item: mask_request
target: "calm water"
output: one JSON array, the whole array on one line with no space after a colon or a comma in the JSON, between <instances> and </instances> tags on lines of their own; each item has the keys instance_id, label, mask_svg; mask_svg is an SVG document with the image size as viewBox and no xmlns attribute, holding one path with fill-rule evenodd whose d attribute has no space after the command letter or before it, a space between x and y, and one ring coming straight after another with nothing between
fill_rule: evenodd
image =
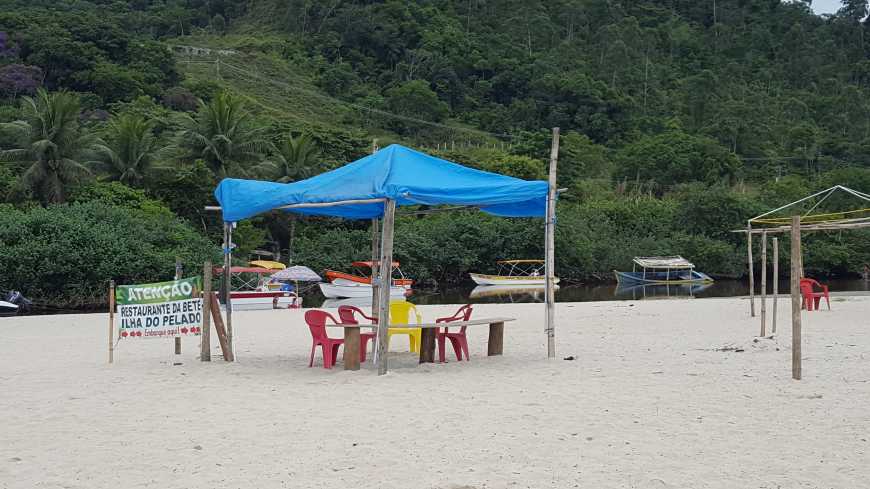
<instances>
[{"instance_id":1,"label":"calm water","mask_svg":"<svg viewBox=\"0 0 870 489\"><path fill-rule=\"evenodd\" d=\"M733 280L720 280L711 284L688 286L649 285L645 286L624 287L613 284L563 284L556 292L556 302L577 302L631 300L674 298L734 297L745 296L749 294L748 282ZM499 303L527 303L544 301L544 288L534 289L478 288L473 285L457 287L440 290L415 290L409 300L417 304ZM353 300L325 300L316 288L303 294L305 307L337 307L343 304L370 306L370 300L357 299ZM870 283L862 280L839 279L825 281L832 292L870 292ZM789 286L788 280L779 283L780 293L787 293ZM772 293L772 283L768 288Z\"/></svg>"},{"instance_id":2,"label":"calm water","mask_svg":"<svg viewBox=\"0 0 870 489\"><path fill-rule=\"evenodd\" d=\"M556 293L556 302L577 302L670 299L716 297L736 297L748 295L748 282L729 280L721 280L712 284L689 286L685 285L679 286L653 285L629 287L622 287L615 284L562 284ZM416 304L503 303L531 303L544 301L544 288L532 289L516 289L476 287L472 284L440 290L415 290L409 300ZM303 290L304 307L314 307L335 308L344 304L370 307L370 300L360 299L325 300L318 288L315 284ZM833 293L870 293L870 283L859 279L838 279L824 281ZM105 309L93 310L81 310L53 308L36 308L29 314L58 314L98 312L105 312ZM779 284L780 293L787 293L789 286L788 280Z\"/></svg>"}]
</instances>

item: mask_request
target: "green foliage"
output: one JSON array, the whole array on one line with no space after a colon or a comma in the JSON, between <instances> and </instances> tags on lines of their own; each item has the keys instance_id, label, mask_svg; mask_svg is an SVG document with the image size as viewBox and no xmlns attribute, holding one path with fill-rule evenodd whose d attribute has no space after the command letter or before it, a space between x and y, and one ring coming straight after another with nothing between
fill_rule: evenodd
<instances>
[{"instance_id":1,"label":"green foliage","mask_svg":"<svg viewBox=\"0 0 870 489\"><path fill-rule=\"evenodd\" d=\"M250 220L246 220L238 223L236 227L233 231L233 242L236 246L233 257L245 263L250 259L251 253L265 242L267 233L266 230L255 225L254 221Z\"/></svg>"},{"instance_id":2,"label":"green foliage","mask_svg":"<svg viewBox=\"0 0 870 489\"><path fill-rule=\"evenodd\" d=\"M149 214L170 218L175 217L164 203L148 197L143 190L131 188L119 182L101 182L93 181L86 184L73 187L69 197L69 203L79 203L96 202L111 206L139 210Z\"/></svg>"},{"instance_id":3,"label":"green foliage","mask_svg":"<svg viewBox=\"0 0 870 489\"><path fill-rule=\"evenodd\" d=\"M447 104L440 100L435 92L430 89L428 84L421 80L413 80L385 91L386 107L391 112L409 118L405 120L395 120L391 122L391 127L400 133L410 133L419 130L419 125L415 124L413 119L435 122L443 121L447 115L449 110Z\"/></svg>"},{"instance_id":4,"label":"green foliage","mask_svg":"<svg viewBox=\"0 0 870 489\"><path fill-rule=\"evenodd\" d=\"M182 129L178 134L174 142L175 158L183 162L202 159L211 170L219 177L247 175L254 163L261 163L268 146L264 133L264 128L257 125L253 120L251 115L245 108L241 98L229 92L223 92L207 103L203 103L195 117L182 115Z\"/></svg>"},{"instance_id":5,"label":"green foliage","mask_svg":"<svg viewBox=\"0 0 870 489\"><path fill-rule=\"evenodd\" d=\"M645 136L627 145L616 154L616 177L630 179L640 182L653 182L661 188L665 188L675 184L699 181L711 184L722 182L729 183L737 176L741 165L738 159L710 138L691 135L677 130L673 130L662 134L651 136Z\"/></svg>"},{"instance_id":6,"label":"green foliage","mask_svg":"<svg viewBox=\"0 0 870 489\"><path fill-rule=\"evenodd\" d=\"M303 179L312 176L318 162L319 152L311 136L307 134L303 134L295 138L289 135L277 145L274 157L274 179L279 182L286 183Z\"/></svg>"},{"instance_id":7,"label":"green foliage","mask_svg":"<svg viewBox=\"0 0 870 489\"><path fill-rule=\"evenodd\" d=\"M0 129L15 134L16 148L0 150L0 160L11 161L23 164L26 168L21 177L21 182L44 203L56 203L65 201L68 187L90 173L80 161L95 147L96 140L92 135L82 130L78 121L80 114L78 97L66 92L49 93L40 89L35 98L24 97L21 104L23 120L10 123L0 124Z\"/></svg>"},{"instance_id":8,"label":"green foliage","mask_svg":"<svg viewBox=\"0 0 870 489\"><path fill-rule=\"evenodd\" d=\"M107 133L108 143L96 145L95 150L96 154L95 158L96 164L105 174L107 179L116 181L135 187L141 186L147 177L152 167L157 149L157 142L152 131L152 124L143 119L130 114L114 117L109 123Z\"/></svg>"},{"instance_id":9,"label":"green foliage","mask_svg":"<svg viewBox=\"0 0 870 489\"><path fill-rule=\"evenodd\" d=\"M70 307L105 304L108 279L114 279L120 284L132 284L173 278L175 257L180 257L187 270L198 270L206 259L216 259L216 247L203 237L171 216L135 209L118 207L99 202L59 205L46 208L37 207L22 211L7 205L0 210L0 270L0 289L19 289L30 298L57 306Z\"/></svg>"}]
</instances>

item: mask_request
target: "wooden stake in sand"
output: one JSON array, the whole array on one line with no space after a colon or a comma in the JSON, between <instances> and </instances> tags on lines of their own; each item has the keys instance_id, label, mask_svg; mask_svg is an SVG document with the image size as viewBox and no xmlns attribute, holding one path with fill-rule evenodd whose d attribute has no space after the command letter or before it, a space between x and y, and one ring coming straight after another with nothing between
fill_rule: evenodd
<instances>
[{"instance_id":1,"label":"wooden stake in sand","mask_svg":"<svg viewBox=\"0 0 870 489\"><path fill-rule=\"evenodd\" d=\"M176 257L175 262L175 272L174 279L179 281L182 277L183 271L181 262L179 257ZM177 335L174 339L174 352L176 355L180 355L182 350L181 337Z\"/></svg>"},{"instance_id":2,"label":"wooden stake in sand","mask_svg":"<svg viewBox=\"0 0 870 489\"><path fill-rule=\"evenodd\" d=\"M203 320L201 338L201 344L200 359L204 362L211 362L211 357L210 333L211 315L211 308L210 303L213 299L211 290L212 272L212 265L211 261L205 261L203 268L203 283L202 300Z\"/></svg>"},{"instance_id":3,"label":"wooden stake in sand","mask_svg":"<svg viewBox=\"0 0 870 489\"><path fill-rule=\"evenodd\" d=\"M211 307L211 314L214 324L214 328L217 335L222 352L225 361L230 362L234 361L234 356L229 344L228 338L220 311L219 303L213 295L208 305Z\"/></svg>"},{"instance_id":4,"label":"wooden stake in sand","mask_svg":"<svg viewBox=\"0 0 870 489\"><path fill-rule=\"evenodd\" d=\"M114 351L114 322L115 300L115 281L110 279L109 286L108 300L109 314L108 345L108 363L113 363Z\"/></svg>"},{"instance_id":5,"label":"wooden stake in sand","mask_svg":"<svg viewBox=\"0 0 870 489\"><path fill-rule=\"evenodd\" d=\"M761 236L762 241L761 252L761 312L760 317L761 321L760 336L762 337L766 336L766 309L767 287L767 234L765 230Z\"/></svg>"},{"instance_id":6,"label":"wooden stake in sand","mask_svg":"<svg viewBox=\"0 0 870 489\"><path fill-rule=\"evenodd\" d=\"M800 292L801 264L801 239L800 216L793 216L791 227L791 275L790 279L791 295L792 323L792 377L796 380L800 380L802 375L801 360L801 296Z\"/></svg>"},{"instance_id":7,"label":"wooden stake in sand","mask_svg":"<svg viewBox=\"0 0 870 489\"><path fill-rule=\"evenodd\" d=\"M554 246L556 199L557 195L556 182L559 147L559 140L560 128L554 127L552 133L552 138L548 182L549 186L546 210L545 237L546 317L546 327L548 351L548 358L555 358L555 326L554 322L555 304Z\"/></svg>"},{"instance_id":8,"label":"wooden stake in sand","mask_svg":"<svg viewBox=\"0 0 870 489\"><path fill-rule=\"evenodd\" d=\"M777 313L778 293L779 271L779 256L778 237L772 238L773 252L773 267L772 276L773 286L772 321L772 325L771 330L772 334L776 334L777 328Z\"/></svg>"}]
</instances>

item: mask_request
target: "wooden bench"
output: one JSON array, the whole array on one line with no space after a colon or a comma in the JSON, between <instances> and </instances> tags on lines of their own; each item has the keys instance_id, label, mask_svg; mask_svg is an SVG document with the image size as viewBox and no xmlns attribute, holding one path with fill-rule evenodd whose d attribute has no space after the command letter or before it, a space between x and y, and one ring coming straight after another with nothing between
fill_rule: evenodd
<instances>
[{"instance_id":1,"label":"wooden bench","mask_svg":"<svg viewBox=\"0 0 870 489\"><path fill-rule=\"evenodd\" d=\"M515 318L499 317L444 323L403 324L388 325L388 328L422 328L420 355L420 363L435 363L436 330L443 327L458 328L465 326L472 326L489 325L488 356L502 355L503 351L504 326L505 322L515 321ZM345 370L360 370L360 328L376 329L378 324L327 324L326 327L338 327L344 329L344 362Z\"/></svg>"}]
</instances>

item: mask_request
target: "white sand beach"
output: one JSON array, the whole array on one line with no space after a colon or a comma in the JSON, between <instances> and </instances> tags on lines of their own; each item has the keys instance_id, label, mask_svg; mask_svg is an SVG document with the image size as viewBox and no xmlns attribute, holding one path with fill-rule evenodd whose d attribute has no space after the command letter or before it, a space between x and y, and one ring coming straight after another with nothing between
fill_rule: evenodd
<instances>
[{"instance_id":1,"label":"white sand beach","mask_svg":"<svg viewBox=\"0 0 870 489\"><path fill-rule=\"evenodd\" d=\"M0 486L4 488L465 488L858 488L870 486L870 297L835 298L832 311L804 313L804 380L791 380L790 303L780 302L780 334L773 340L752 341L760 328L742 299L557 304L557 360L547 360L542 304L476 305L474 317L513 316L519 320L506 325L504 357L486 357L486 327L470 329L471 362L419 365L412 353L394 353L389 374L379 378L369 365L359 372L322 369L318 352L316 368L307 368L310 337L299 310L237 312L234 316L238 362L223 363L216 347L214 363L199 362L197 338L185 338L183 355L173 356L171 340L125 340L120 343L113 366L106 363L106 314L0 318ZM453 306L423 306L426 321L453 311ZM393 347L408 347L400 338Z\"/></svg>"}]
</instances>

